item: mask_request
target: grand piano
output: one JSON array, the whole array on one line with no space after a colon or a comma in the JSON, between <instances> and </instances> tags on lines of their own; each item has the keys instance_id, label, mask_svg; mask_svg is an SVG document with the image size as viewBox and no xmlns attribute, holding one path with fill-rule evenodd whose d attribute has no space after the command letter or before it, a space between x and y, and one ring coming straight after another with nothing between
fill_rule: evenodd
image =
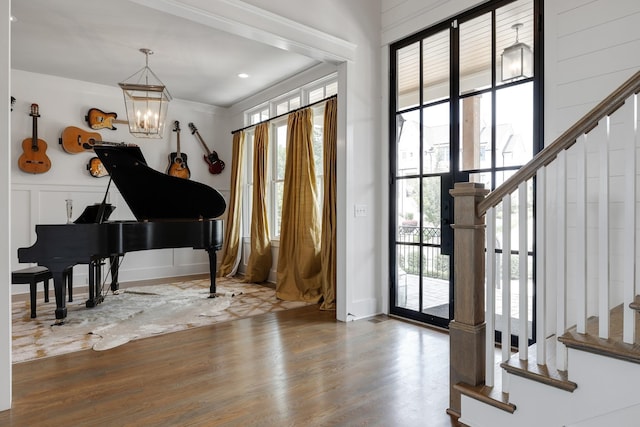
<instances>
[{"instance_id":1,"label":"grand piano","mask_svg":"<svg viewBox=\"0 0 640 427\"><path fill-rule=\"evenodd\" d=\"M94 151L105 167L135 217L136 221L103 221L106 197L98 208L96 222L46 225L36 225L36 242L32 246L18 249L18 258L21 263L36 263L49 269L53 276L56 304L55 317L59 323L67 316L64 271L76 264L94 265L98 272L103 259L111 259L112 290L117 290L117 260L127 252L154 249L188 247L207 250L209 256L210 272L210 297L216 296L216 251L222 247L223 225L222 220L215 219L224 213L226 206L225 200L217 190L198 182L170 176L152 169L147 165L139 147L135 145L104 143L94 145ZM88 308L103 300L98 288L99 275L92 272L90 267Z\"/></svg>"}]
</instances>

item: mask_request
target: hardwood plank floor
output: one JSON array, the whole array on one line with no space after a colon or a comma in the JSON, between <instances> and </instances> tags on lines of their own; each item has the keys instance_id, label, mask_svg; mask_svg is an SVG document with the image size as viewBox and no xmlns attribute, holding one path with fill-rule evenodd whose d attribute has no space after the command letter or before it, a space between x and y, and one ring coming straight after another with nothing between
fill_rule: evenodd
<instances>
[{"instance_id":1,"label":"hardwood plank floor","mask_svg":"<svg viewBox=\"0 0 640 427\"><path fill-rule=\"evenodd\" d=\"M436 427L456 425L446 413L449 397L449 339L448 334L384 316L345 323L334 321L335 313L319 311L316 305L139 340L104 352L85 351L13 365L13 405L11 410L0 412L0 426L215 426L423 426Z\"/></svg>"}]
</instances>

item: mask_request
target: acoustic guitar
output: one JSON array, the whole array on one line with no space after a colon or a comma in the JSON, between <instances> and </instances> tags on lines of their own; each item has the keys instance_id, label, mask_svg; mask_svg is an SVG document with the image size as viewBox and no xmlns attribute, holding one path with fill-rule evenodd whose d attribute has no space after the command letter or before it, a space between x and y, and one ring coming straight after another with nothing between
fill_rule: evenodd
<instances>
[{"instance_id":1,"label":"acoustic guitar","mask_svg":"<svg viewBox=\"0 0 640 427\"><path fill-rule=\"evenodd\" d=\"M166 174L173 176L186 179L190 179L190 171L187 164L187 155L181 152L180 145L180 130L179 121L174 121L174 127L173 131L176 132L176 139L177 151L170 153L169 158L169 162Z\"/></svg>"},{"instance_id":2,"label":"acoustic guitar","mask_svg":"<svg viewBox=\"0 0 640 427\"><path fill-rule=\"evenodd\" d=\"M68 153L73 154L79 153L85 151L92 151L96 142L102 141L102 138L100 134L96 132L88 132L76 127L70 126L64 129L58 142L62 145L63 150Z\"/></svg>"},{"instance_id":3,"label":"acoustic guitar","mask_svg":"<svg viewBox=\"0 0 640 427\"><path fill-rule=\"evenodd\" d=\"M22 143L23 154L18 158L18 166L22 171L35 174L47 172L51 167L51 162L46 154L47 144L44 140L38 138L37 131L37 118L40 117L39 112L39 108L37 104L32 104L30 115L32 118L32 137L24 139Z\"/></svg>"},{"instance_id":4,"label":"acoustic guitar","mask_svg":"<svg viewBox=\"0 0 640 427\"><path fill-rule=\"evenodd\" d=\"M200 135L197 129L193 123L189 123L188 125L192 132L197 138L204 148L206 153L204 156L204 160L208 165L209 172L212 174L219 174L223 171L225 167L225 163L221 160L220 160L216 151L210 151L206 144Z\"/></svg>"},{"instance_id":5,"label":"acoustic guitar","mask_svg":"<svg viewBox=\"0 0 640 427\"><path fill-rule=\"evenodd\" d=\"M112 112L108 113L96 108L90 108L85 118L90 128L96 130L106 128L113 130L118 129L112 124L117 123L124 124L128 124L128 121L124 120L117 120L117 113Z\"/></svg>"}]
</instances>

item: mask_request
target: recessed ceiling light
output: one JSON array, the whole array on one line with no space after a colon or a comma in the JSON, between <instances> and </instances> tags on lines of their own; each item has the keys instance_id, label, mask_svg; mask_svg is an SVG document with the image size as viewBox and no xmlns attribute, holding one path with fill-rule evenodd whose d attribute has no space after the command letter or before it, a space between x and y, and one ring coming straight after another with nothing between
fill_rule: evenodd
<instances>
[{"instance_id":1,"label":"recessed ceiling light","mask_svg":"<svg viewBox=\"0 0 640 427\"><path fill-rule=\"evenodd\" d=\"M13 15L11 15L10 18L10 22L17 22L17 18Z\"/></svg>"},{"instance_id":2,"label":"recessed ceiling light","mask_svg":"<svg viewBox=\"0 0 640 427\"><path fill-rule=\"evenodd\" d=\"M237 76L240 78L244 79L249 77L250 76L246 73L239 73Z\"/></svg>"}]
</instances>

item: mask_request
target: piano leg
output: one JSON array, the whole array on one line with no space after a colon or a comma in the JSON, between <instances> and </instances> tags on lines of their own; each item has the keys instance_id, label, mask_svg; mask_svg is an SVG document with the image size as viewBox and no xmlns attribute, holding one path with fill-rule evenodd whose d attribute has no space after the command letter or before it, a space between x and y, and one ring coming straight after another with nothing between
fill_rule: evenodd
<instances>
[{"instance_id":1,"label":"piano leg","mask_svg":"<svg viewBox=\"0 0 640 427\"><path fill-rule=\"evenodd\" d=\"M87 308L94 307L104 300L100 293L99 286L101 279L102 275L101 270L102 263L102 259L98 258L90 261L89 268L89 298L85 304Z\"/></svg>"},{"instance_id":2,"label":"piano leg","mask_svg":"<svg viewBox=\"0 0 640 427\"><path fill-rule=\"evenodd\" d=\"M53 277L54 288L56 303L56 307L55 314L56 320L60 320L66 318L67 314L66 301L66 289L65 272L64 268L56 269L50 269Z\"/></svg>"},{"instance_id":3,"label":"piano leg","mask_svg":"<svg viewBox=\"0 0 640 427\"><path fill-rule=\"evenodd\" d=\"M207 250L209 256L210 270L210 293L209 298L214 298L218 296L216 292L216 279L217 261L216 252L215 248L211 248Z\"/></svg>"},{"instance_id":4,"label":"piano leg","mask_svg":"<svg viewBox=\"0 0 640 427\"><path fill-rule=\"evenodd\" d=\"M118 277L119 265L119 255L114 255L110 257L110 270L112 279L111 286L111 290L115 295L119 289Z\"/></svg>"}]
</instances>

